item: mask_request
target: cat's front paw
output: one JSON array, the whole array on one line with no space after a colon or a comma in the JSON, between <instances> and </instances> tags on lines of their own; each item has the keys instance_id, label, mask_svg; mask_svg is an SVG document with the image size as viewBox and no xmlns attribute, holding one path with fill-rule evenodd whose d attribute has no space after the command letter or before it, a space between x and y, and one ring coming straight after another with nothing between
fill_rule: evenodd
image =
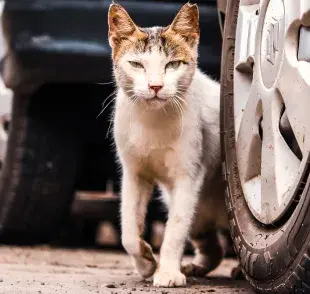
<instances>
[{"instance_id":1,"label":"cat's front paw","mask_svg":"<svg viewBox=\"0 0 310 294\"><path fill-rule=\"evenodd\" d=\"M143 278L147 278L152 277L157 267L157 263L154 257L151 259L145 259L145 258L140 256L136 256L135 258L134 256L134 264L137 271Z\"/></svg>"},{"instance_id":2,"label":"cat's front paw","mask_svg":"<svg viewBox=\"0 0 310 294\"><path fill-rule=\"evenodd\" d=\"M158 269L155 274L154 277L153 285L156 287L176 287L185 286L186 284L186 276L179 271L173 270L164 270Z\"/></svg>"},{"instance_id":3,"label":"cat's front paw","mask_svg":"<svg viewBox=\"0 0 310 294\"><path fill-rule=\"evenodd\" d=\"M153 252L151 246L147 243L145 241L141 240L140 242L140 246L139 255L136 255L132 258L134 258L134 263L135 267L138 272L143 278L147 278L152 277L157 267L157 263L153 254Z\"/></svg>"}]
</instances>

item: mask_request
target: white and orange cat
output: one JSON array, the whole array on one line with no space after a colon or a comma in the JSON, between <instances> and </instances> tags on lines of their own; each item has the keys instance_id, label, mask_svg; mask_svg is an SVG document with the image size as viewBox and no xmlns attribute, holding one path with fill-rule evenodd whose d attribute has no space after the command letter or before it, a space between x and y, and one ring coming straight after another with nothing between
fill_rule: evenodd
<instances>
[{"instance_id":1,"label":"white and orange cat","mask_svg":"<svg viewBox=\"0 0 310 294\"><path fill-rule=\"evenodd\" d=\"M216 232L216 228L227 228L227 215L224 198L224 189L221 177L219 123L219 85L204 74L197 67L197 49L199 41L199 14L197 5L187 3L180 10L171 25L164 27L141 28L136 25L123 7L117 4L111 4L109 12L109 41L111 46L115 77L118 89L116 100L114 122L114 135L118 154L122 167L122 203L121 208L123 245L133 259L136 269L143 278L154 276L154 286L163 287L173 287L186 285L186 275L204 275L215 268L223 257L223 250ZM159 187L169 212L158 264L150 246L142 239L147 206L155 185ZM195 249L195 256L191 264L180 267L185 243L189 237Z\"/></svg>"}]
</instances>

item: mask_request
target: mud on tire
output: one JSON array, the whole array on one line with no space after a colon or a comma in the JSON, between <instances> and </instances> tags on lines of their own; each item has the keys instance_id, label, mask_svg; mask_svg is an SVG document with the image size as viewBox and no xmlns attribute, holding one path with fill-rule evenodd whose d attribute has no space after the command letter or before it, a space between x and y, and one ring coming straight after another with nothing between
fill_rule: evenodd
<instances>
[{"instance_id":1,"label":"mud on tire","mask_svg":"<svg viewBox=\"0 0 310 294\"><path fill-rule=\"evenodd\" d=\"M236 29L239 5L239 0L230 0L227 7L223 43L221 78L221 134L223 163L223 171L227 185L227 202L229 214L230 226L236 252L240 260L245 276L256 290L263 293L310 293L310 208L309 173L309 160L299 185L299 191L295 200L296 204L282 220L275 225L265 226L256 220L248 208L241 186L237 162L235 146L234 115L234 60Z\"/></svg>"}]
</instances>

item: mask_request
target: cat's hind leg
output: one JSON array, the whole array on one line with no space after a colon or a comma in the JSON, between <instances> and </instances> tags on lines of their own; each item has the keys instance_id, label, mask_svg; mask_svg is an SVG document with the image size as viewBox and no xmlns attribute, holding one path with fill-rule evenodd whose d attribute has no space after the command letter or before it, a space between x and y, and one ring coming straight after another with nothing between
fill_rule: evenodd
<instances>
[{"instance_id":1,"label":"cat's hind leg","mask_svg":"<svg viewBox=\"0 0 310 294\"><path fill-rule=\"evenodd\" d=\"M187 276L203 277L208 273L216 268L221 262L224 256L225 251L220 241L219 236L216 230L212 230L203 234L204 235L196 236L190 240L195 250L195 255L191 263L187 264L182 267L182 272Z\"/></svg>"},{"instance_id":2,"label":"cat's hind leg","mask_svg":"<svg viewBox=\"0 0 310 294\"><path fill-rule=\"evenodd\" d=\"M203 276L213 270L219 265L223 258L228 246L228 241L223 235L219 233L219 229L228 229L228 219L225 202L225 196L223 188L221 175L219 169L212 179L204 182L199 203L196 208L196 215L190 233L190 240L195 250L195 256L190 264L183 267L183 273L188 276Z\"/></svg>"},{"instance_id":3,"label":"cat's hind leg","mask_svg":"<svg viewBox=\"0 0 310 294\"><path fill-rule=\"evenodd\" d=\"M122 182L122 199L121 206L122 228L122 243L124 247L133 260L135 267L140 275L144 278L152 277L157 267L157 263L154 257L152 249L150 245L142 239L144 229L145 217L147 209L147 205L149 201L153 187L154 186L134 175L124 172Z\"/></svg>"}]
</instances>

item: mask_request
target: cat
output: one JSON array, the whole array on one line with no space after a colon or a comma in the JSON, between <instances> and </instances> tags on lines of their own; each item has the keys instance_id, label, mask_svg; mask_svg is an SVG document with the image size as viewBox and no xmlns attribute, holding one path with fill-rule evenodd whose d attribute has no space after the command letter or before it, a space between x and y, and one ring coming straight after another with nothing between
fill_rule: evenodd
<instances>
[{"instance_id":1,"label":"cat","mask_svg":"<svg viewBox=\"0 0 310 294\"><path fill-rule=\"evenodd\" d=\"M217 267L221 261L224 253L216 229L229 227L225 203L224 188L221 176L219 113L219 84L211 79L197 68L198 47L200 33L199 28L199 13L197 5L188 3L181 8L171 24L166 27L141 28L137 26L123 7L117 4L111 4L108 17L109 27L109 43L112 49L112 60L117 89L113 131L118 156L122 169L121 214L122 236L122 244L133 260L135 266L140 275L145 278L153 276L153 284L157 287L177 287L186 285L186 276L202 276ZM161 190L163 200L169 211L158 265L149 244L143 240L144 223L148 203L155 185ZM195 256L191 264L180 266L185 244L188 237L195 249Z\"/></svg>"}]
</instances>

